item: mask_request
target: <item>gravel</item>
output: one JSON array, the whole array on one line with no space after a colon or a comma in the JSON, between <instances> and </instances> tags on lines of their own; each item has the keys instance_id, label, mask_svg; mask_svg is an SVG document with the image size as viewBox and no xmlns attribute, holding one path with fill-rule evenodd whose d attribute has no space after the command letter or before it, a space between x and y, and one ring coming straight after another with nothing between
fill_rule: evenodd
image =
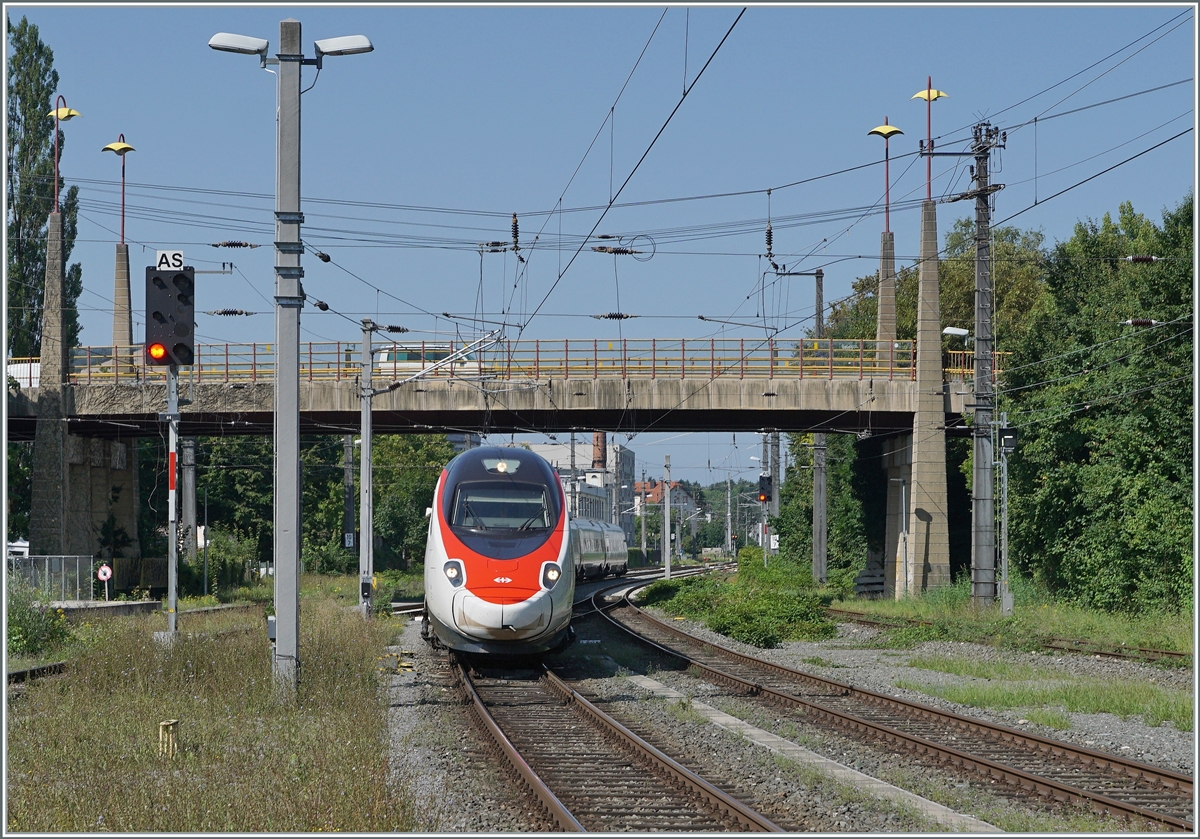
<instances>
[{"instance_id":1,"label":"gravel","mask_svg":"<svg viewBox=\"0 0 1200 839\"><path fill-rule=\"evenodd\" d=\"M489 832L551 830L534 803L514 791L517 785L499 760L488 753L467 711L459 702L438 655L419 638L419 623L410 622L390 650L414 665L414 672L398 672L388 679L393 789L409 791L420 832ZM735 735L703 722L682 703L652 698L625 677L602 644L575 644L563 658L599 667L605 675L582 682L578 687L648 739L689 765L724 778L726 787L791 831L920 832L940 829L910 810L873 799L785 761ZM774 651L745 647L689 621L679 624L692 634L781 663L876 691L891 694L1190 774L1194 765L1195 737L1168 724L1151 728L1136 718L1124 720L1110 714L1070 714L1071 730L1060 731L1026 721L1015 712L974 709L892 686L899 679L928 684L963 680L959 677L906 666L915 655L938 654L1030 664L1080 676L1153 680L1167 687L1193 692L1193 671L1076 655L1056 656L1005 651L982 645L933 642L905 651L855 648L877 630L842 624L837 638L822 642L792 642ZM648 675L670 687L867 774L878 777L1009 831L1093 831L1117 828L1062 805L1026 802L1021 796L951 771L942 772L881 747L866 745L775 710L769 710L680 671L658 669ZM606 637L588 623L579 624L581 641ZM819 657L828 667L803 661Z\"/></svg>"}]
</instances>

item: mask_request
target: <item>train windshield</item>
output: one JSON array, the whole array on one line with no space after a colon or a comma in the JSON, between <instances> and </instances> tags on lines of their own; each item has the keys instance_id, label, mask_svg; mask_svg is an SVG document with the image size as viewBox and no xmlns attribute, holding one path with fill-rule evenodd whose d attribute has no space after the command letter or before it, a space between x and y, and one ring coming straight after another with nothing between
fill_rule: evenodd
<instances>
[{"instance_id":1,"label":"train windshield","mask_svg":"<svg viewBox=\"0 0 1200 839\"><path fill-rule=\"evenodd\" d=\"M475 530L548 530L551 526L551 516L545 487L533 484L504 481L473 481L460 484L456 489L450 521L450 525Z\"/></svg>"}]
</instances>

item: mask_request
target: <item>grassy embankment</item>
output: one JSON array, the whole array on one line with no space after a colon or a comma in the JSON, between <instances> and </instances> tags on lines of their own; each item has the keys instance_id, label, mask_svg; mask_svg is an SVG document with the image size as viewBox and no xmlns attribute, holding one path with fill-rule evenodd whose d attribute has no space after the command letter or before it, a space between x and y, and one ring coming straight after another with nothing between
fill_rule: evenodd
<instances>
[{"instance_id":1,"label":"grassy embankment","mask_svg":"<svg viewBox=\"0 0 1200 839\"><path fill-rule=\"evenodd\" d=\"M307 577L302 580L301 637L302 668L298 702L281 705L273 683L262 611L229 612L203 616L179 615L180 638L169 649L154 643L153 632L167 628L163 614L114 619L98 626L76 628L75 651L67 678L35 682L10 703L8 721L8 829L15 831L207 832L212 831L409 831L413 825L404 791L389 787L386 706L380 683L381 656L399 626L387 618L366 622L348 607L358 600L356 579ZM173 759L159 755L159 722L179 719L178 752Z\"/></svg>"},{"instance_id":2,"label":"grassy embankment","mask_svg":"<svg viewBox=\"0 0 1200 839\"><path fill-rule=\"evenodd\" d=\"M1023 581L1014 581L1015 608L1012 616L1001 616L998 608L974 608L968 582L900 600L860 600L845 594L811 586L811 576L803 569L779 559L763 570L760 556L744 550L737 573L718 578L698 578L656 583L647 590L644 603L674 615L700 620L712 630L751 645L769 648L790 640L820 640L834 635L833 625L821 612L820 606L834 605L876 616L928 621L921 625L899 625L862 644L875 648L909 650L926 641L986 642L1005 649L1037 651L1047 638L1058 637L1111 646L1126 645L1192 652L1192 615L1169 614L1128 616L1099 613L1055 602ZM1069 713L1112 713L1122 717L1138 715L1150 726L1169 721L1179 730L1192 731L1193 695L1146 680L1092 679L1066 675L1054 669L947 657L915 656L907 662L913 667L963 676L959 684L928 684L910 679L896 685L977 707L1018 710L1031 720L1062 729L1070 728ZM1191 665L1164 661L1163 667Z\"/></svg>"}]
</instances>

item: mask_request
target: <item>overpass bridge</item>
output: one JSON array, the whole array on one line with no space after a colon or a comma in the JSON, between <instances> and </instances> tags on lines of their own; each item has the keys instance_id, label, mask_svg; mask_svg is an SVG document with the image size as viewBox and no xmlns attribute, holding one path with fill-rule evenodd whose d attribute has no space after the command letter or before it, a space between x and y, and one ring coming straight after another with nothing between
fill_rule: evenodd
<instances>
[{"instance_id":1,"label":"overpass bridge","mask_svg":"<svg viewBox=\"0 0 1200 839\"><path fill-rule=\"evenodd\" d=\"M914 341L731 339L577 339L500 341L462 364L443 366L373 398L373 428L380 434L463 429L484 433L554 432L598 428L613 432L662 431L848 431L876 434L911 432L916 402L916 354ZM63 409L71 433L101 439L159 434L166 396L166 369L142 363L140 347L88 347L71 349ZM199 344L194 365L180 368L181 417L180 434L186 436L272 433L275 363L273 344ZM356 433L360 423L361 344L350 342L309 342L300 347L301 428L304 433ZM19 390L9 394L9 437L14 440L34 439L39 389L37 359L18 359L13 366ZM960 385L974 363L970 353L952 352L943 357L943 408L950 426L963 410L965 388ZM377 364L371 383L376 390L420 372L422 364ZM421 346L421 359L437 355ZM423 342L405 342L414 349Z\"/></svg>"},{"instance_id":2,"label":"overpass bridge","mask_svg":"<svg viewBox=\"0 0 1200 839\"><path fill-rule=\"evenodd\" d=\"M741 339L503 341L466 364L404 382L373 398L373 428L380 433L462 430L495 432L616 431L846 431L883 436L880 480L887 484L886 534L882 560L886 594L918 591L950 582L945 437L963 411L972 357L942 353L935 203L928 200L922 206L916 341L896 341L894 235L885 229L881 237L876 341ZM136 437L159 435L166 402L165 370L141 364L141 347L130 347L127 246L118 244L113 347L66 348L64 340L62 221L58 213L49 214L41 359L11 360L28 379L6 389L9 439L34 441L30 549L37 555L97 555L98 534L120 527L134 538L128 554L139 557ZM270 344L200 345L194 364L181 370L181 435L273 434L274 355ZM353 433L359 429L361 358L357 343L301 345L300 430L311 433ZM406 374L395 368L371 383L375 389Z\"/></svg>"}]
</instances>

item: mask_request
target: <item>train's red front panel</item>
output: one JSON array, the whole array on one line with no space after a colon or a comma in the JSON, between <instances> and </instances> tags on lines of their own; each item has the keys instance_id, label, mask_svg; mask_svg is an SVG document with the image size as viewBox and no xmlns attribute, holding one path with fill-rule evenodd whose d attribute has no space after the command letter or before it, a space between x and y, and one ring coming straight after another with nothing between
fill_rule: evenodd
<instances>
[{"instance_id":1,"label":"train's red front panel","mask_svg":"<svg viewBox=\"0 0 1200 839\"><path fill-rule=\"evenodd\" d=\"M543 544L526 555L512 559L495 559L484 556L471 549L454 534L445 516L440 514L444 509L447 471L443 471L435 495L435 508L438 512L438 526L447 557L462 560L466 571L466 589L479 598L498 605L511 605L527 599L541 590L540 579L544 562L558 562L562 558L566 529L565 498L560 485L558 490L561 501L559 515L552 534Z\"/></svg>"}]
</instances>

